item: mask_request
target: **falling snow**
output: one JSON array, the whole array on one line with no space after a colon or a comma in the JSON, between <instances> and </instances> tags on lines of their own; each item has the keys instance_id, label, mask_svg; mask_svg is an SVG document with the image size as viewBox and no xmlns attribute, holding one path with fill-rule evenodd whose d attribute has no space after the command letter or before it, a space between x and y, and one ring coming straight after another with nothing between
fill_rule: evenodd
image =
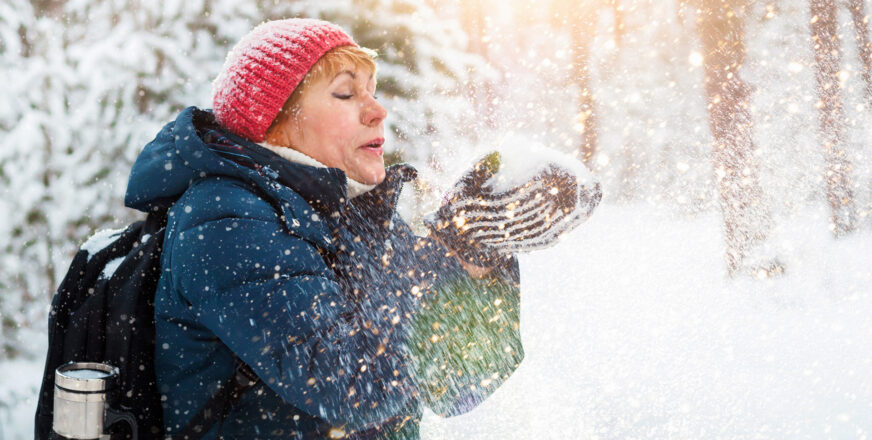
<instances>
[{"instance_id":1,"label":"falling snow","mask_svg":"<svg viewBox=\"0 0 872 440\"><path fill-rule=\"evenodd\" d=\"M824 90L838 90L842 115L838 123L845 162L828 160L819 117L827 104L816 87L817 66L811 31L827 17L811 14L809 0L744 2L726 15L742 23L744 62L716 72L725 90L745 90L741 108L750 117L722 139L713 134L710 113L729 103L730 95L708 92L706 78L711 58L701 37L713 0L511 1L414 0L258 2L232 0L142 3L132 6L118 0L82 2L36 2L5 0L0 7L0 189L0 247L0 439L29 438L46 345L45 318L50 298L80 243L93 255L138 214L121 207L131 161L160 128L185 106L209 107L212 82L233 43L267 17L326 17L355 32L358 41L379 51L379 98L388 110L385 152L389 160L407 160L419 168L420 178L400 202L402 215L416 228L474 160L504 144L516 176L550 156L585 160L591 177L602 184L603 201L592 217L552 248L522 255L520 326L525 357L519 368L483 403L466 414L443 419L427 409L420 428L423 439L869 438L872 434L872 214L872 105L850 9L841 1L834 21L842 56ZM746 247L731 252L723 212L737 206L752 207L734 217L747 225ZM720 160L718 143L734 141L746 133L747 166ZM481 322L503 322L500 298L478 303ZM726 181L746 189L759 184L759 195L723 200L720 185ZM428 324L425 340L437 345L448 333L449 321ZM851 190L828 200L828 183L845 173ZM405 319L385 306L382 317L397 326ZM497 377L484 377L472 384L459 381L454 385L487 387ZM843 234L839 219L855 218L855 230ZM173 173L182 165L168 161L160 166ZM264 261L279 279L283 266ZM523 147L542 144L555 154ZM308 212L303 222L324 220ZM296 367L286 377L306 377Z\"/></svg>"}]
</instances>

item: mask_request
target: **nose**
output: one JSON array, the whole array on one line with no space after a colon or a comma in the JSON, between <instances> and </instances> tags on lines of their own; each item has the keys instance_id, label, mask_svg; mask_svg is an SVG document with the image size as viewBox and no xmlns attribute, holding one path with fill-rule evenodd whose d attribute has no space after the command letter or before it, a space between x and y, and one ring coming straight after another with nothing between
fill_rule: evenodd
<instances>
[{"instance_id":1,"label":"nose","mask_svg":"<svg viewBox=\"0 0 872 440\"><path fill-rule=\"evenodd\" d=\"M372 127L381 123L387 117L387 110L376 100L374 96L370 94L362 105L361 114L361 121L364 125Z\"/></svg>"}]
</instances>

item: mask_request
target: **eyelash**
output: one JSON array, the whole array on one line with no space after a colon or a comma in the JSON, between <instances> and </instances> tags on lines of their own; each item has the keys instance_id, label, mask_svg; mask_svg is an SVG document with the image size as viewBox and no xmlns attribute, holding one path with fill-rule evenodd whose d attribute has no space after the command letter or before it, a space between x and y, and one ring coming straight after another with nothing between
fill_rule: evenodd
<instances>
[{"instance_id":1,"label":"eyelash","mask_svg":"<svg viewBox=\"0 0 872 440\"><path fill-rule=\"evenodd\" d=\"M334 93L332 94L335 98L345 100L351 99L354 95L352 94L348 94ZM372 95L373 99L378 100L379 100L379 98L374 92Z\"/></svg>"}]
</instances>

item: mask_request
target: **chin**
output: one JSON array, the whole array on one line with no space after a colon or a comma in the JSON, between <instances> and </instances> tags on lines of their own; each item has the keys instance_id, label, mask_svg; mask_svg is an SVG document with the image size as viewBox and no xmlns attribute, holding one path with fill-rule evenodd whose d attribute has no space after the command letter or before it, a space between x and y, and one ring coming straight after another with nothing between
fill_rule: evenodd
<instances>
[{"instance_id":1,"label":"chin","mask_svg":"<svg viewBox=\"0 0 872 440\"><path fill-rule=\"evenodd\" d=\"M384 180L386 176L385 169L381 167L381 169L370 174L370 179L363 183L374 185L380 184Z\"/></svg>"},{"instance_id":2,"label":"chin","mask_svg":"<svg viewBox=\"0 0 872 440\"><path fill-rule=\"evenodd\" d=\"M383 165L379 167L371 169L361 170L354 175L356 176L351 176L351 178L363 184L370 185L376 185L380 183L384 180L386 175L384 166Z\"/></svg>"}]
</instances>

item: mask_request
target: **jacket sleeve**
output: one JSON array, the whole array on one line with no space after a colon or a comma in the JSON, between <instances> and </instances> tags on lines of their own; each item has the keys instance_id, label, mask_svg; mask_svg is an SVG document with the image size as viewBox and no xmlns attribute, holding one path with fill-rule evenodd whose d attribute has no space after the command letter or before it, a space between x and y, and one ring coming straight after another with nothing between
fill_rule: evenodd
<instances>
[{"instance_id":1,"label":"jacket sleeve","mask_svg":"<svg viewBox=\"0 0 872 440\"><path fill-rule=\"evenodd\" d=\"M442 265L451 268L438 271L433 284L432 297L417 314L412 326L409 346L412 369L421 398L436 414L446 417L462 414L476 407L492 394L519 366L524 356L520 333L520 284L517 260L512 258L483 279L473 279L458 264ZM434 242L428 246L444 256L448 250Z\"/></svg>"},{"instance_id":2,"label":"jacket sleeve","mask_svg":"<svg viewBox=\"0 0 872 440\"><path fill-rule=\"evenodd\" d=\"M250 194L251 198L242 214L216 213L190 222L171 244L173 285L187 303L191 314L254 370L260 378L286 402L335 426L350 431L367 428L397 414L414 393L404 367L405 345L396 341L399 332L389 310L378 304L350 304L333 274L312 244L285 231L273 209Z\"/></svg>"}]
</instances>

